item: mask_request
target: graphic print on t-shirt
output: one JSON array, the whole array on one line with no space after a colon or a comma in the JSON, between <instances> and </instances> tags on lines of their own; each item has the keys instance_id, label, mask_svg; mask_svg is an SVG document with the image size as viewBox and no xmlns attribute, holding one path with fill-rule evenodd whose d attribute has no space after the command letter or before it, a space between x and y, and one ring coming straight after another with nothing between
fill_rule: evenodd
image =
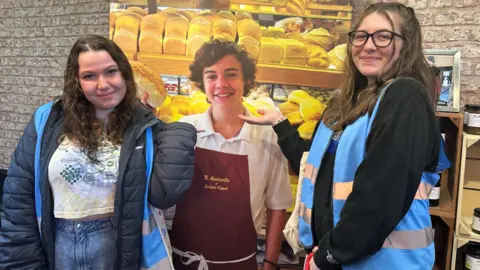
<instances>
[{"instance_id":1,"label":"graphic print on t-shirt","mask_svg":"<svg viewBox=\"0 0 480 270\"><path fill-rule=\"evenodd\" d=\"M99 146L97 154L98 163L92 163L81 149L71 144L60 144L59 149L62 153L60 160L62 168L60 172L61 177L68 183L72 192L82 197L93 197L109 195L113 191L112 187L116 184L118 173L118 162L120 151L120 147L112 144L107 141L103 141Z\"/></svg>"}]
</instances>

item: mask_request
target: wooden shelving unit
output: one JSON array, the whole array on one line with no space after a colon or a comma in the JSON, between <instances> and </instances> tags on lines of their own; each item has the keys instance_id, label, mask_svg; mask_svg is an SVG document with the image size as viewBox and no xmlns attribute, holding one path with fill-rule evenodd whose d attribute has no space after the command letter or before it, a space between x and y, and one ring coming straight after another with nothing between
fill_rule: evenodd
<instances>
[{"instance_id":1,"label":"wooden shelving unit","mask_svg":"<svg viewBox=\"0 0 480 270\"><path fill-rule=\"evenodd\" d=\"M459 186L459 182L461 159L463 131L463 112L456 113L438 112L436 114L444 128L446 134L445 141L445 146L447 155L451 162L451 167L446 171L442 173L441 178L442 183L441 186L440 205L437 207L430 207L430 213L437 226L435 239L436 251L436 261L435 265L436 269L440 269L449 270L452 256L452 248L454 244L455 222L457 207L457 201Z\"/></svg>"},{"instance_id":2,"label":"wooden shelving unit","mask_svg":"<svg viewBox=\"0 0 480 270\"><path fill-rule=\"evenodd\" d=\"M480 207L480 176L478 173L480 166L480 135L474 135L466 133L463 133L463 143L461 161L460 177L458 193L458 200L454 240L452 253L451 269L463 269L463 258L465 257L464 246L470 242L475 242L480 243L480 234L477 234L472 231L472 218L475 207Z\"/></svg>"},{"instance_id":3,"label":"wooden shelving unit","mask_svg":"<svg viewBox=\"0 0 480 270\"><path fill-rule=\"evenodd\" d=\"M328 88L338 88L343 80L344 76L342 71L326 69L321 69L299 66L293 66L266 64L259 63L257 67L256 81L260 83L266 83L292 85L297 85ZM189 57L181 56L176 56L157 54L137 53L136 58L139 61L144 63L159 73L167 75L188 76L189 72L188 68L193 59Z\"/></svg>"}]
</instances>

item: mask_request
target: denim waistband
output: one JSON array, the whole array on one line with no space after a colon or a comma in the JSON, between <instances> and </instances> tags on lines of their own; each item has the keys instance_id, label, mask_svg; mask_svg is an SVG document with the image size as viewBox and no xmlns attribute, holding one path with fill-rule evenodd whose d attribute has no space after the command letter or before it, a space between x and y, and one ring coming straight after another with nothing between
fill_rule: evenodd
<instances>
[{"instance_id":1,"label":"denim waistband","mask_svg":"<svg viewBox=\"0 0 480 270\"><path fill-rule=\"evenodd\" d=\"M68 233L88 233L93 232L104 229L109 227L113 227L113 217L109 218L101 219L97 220L81 221L76 221L64 219L55 219L56 226L56 230Z\"/></svg>"}]
</instances>

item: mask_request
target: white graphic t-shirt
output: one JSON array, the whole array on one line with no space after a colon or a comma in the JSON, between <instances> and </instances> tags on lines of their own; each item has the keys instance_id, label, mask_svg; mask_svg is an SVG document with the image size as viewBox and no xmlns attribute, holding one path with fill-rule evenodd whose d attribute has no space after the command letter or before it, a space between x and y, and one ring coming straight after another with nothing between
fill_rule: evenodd
<instances>
[{"instance_id":1,"label":"white graphic t-shirt","mask_svg":"<svg viewBox=\"0 0 480 270\"><path fill-rule=\"evenodd\" d=\"M94 163L84 154L80 148L66 137L61 143L51 158L48 169L49 182L52 190L54 201L54 214L56 218L73 219L77 219L95 215L110 213L114 211L114 202L115 190L118 174L118 163L121 149L121 145L114 145L105 139L100 145L97 154L98 163Z\"/></svg>"}]
</instances>

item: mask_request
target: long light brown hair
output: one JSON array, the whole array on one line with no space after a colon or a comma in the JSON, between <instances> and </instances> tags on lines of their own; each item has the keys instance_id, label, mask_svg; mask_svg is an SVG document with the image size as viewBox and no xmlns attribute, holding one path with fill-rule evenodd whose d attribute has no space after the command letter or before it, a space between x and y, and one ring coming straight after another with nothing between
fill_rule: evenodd
<instances>
[{"instance_id":1,"label":"long light brown hair","mask_svg":"<svg viewBox=\"0 0 480 270\"><path fill-rule=\"evenodd\" d=\"M323 117L324 123L332 129L337 131L352 123L361 116L372 111L377 101L379 93L379 89L385 82L398 77L409 77L413 78L421 84L433 106L434 93L435 89L434 84L435 79L424 56L422 49L422 36L420 26L413 9L402 4L398 3L377 3L369 6L364 12L352 30L357 30L364 18L373 13L377 13L384 16L390 23L393 30L395 18L398 25L397 31L404 37L403 44L399 57L390 68L378 76L374 87L367 87L368 81L366 77L362 75L354 63L351 52L352 45L348 42L347 53L344 65L345 73L345 81L342 86L339 93L330 100ZM393 40L390 46L394 46ZM390 15L394 15L393 19ZM356 102L352 101L356 98Z\"/></svg>"},{"instance_id":2,"label":"long light brown hair","mask_svg":"<svg viewBox=\"0 0 480 270\"><path fill-rule=\"evenodd\" d=\"M78 39L73 46L69 54L64 75L63 108L65 118L63 127L62 138L67 137L79 145L92 162L99 162L96 155L100 142L100 135L103 133L107 140L115 144L121 144L125 129L132 120L134 115L134 105L136 101L136 86L134 82L132 70L127 58L116 44L109 40L103 37L95 35L88 35ZM81 53L88 51L106 51L117 64L123 79L126 85L126 95L113 111L108 116L108 122L106 126L95 116L95 108L86 98L83 94L79 81L79 67L78 58Z\"/></svg>"}]
</instances>

